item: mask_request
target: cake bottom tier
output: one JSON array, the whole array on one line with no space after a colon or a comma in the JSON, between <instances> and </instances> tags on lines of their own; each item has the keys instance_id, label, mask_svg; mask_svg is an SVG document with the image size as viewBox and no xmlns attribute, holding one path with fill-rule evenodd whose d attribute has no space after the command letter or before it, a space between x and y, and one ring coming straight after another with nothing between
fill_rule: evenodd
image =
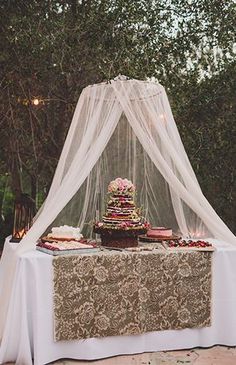
<instances>
[{"instance_id":1,"label":"cake bottom tier","mask_svg":"<svg viewBox=\"0 0 236 365\"><path fill-rule=\"evenodd\" d=\"M101 245L104 246L118 248L138 247L138 241L137 237L114 237L101 234Z\"/></svg>"},{"instance_id":2,"label":"cake bottom tier","mask_svg":"<svg viewBox=\"0 0 236 365\"><path fill-rule=\"evenodd\" d=\"M94 230L95 233L99 233L101 237L101 245L110 247L123 248L134 247L138 246L138 236L142 234L145 234L147 230L145 229L123 230L113 230L99 229L99 228Z\"/></svg>"}]
</instances>

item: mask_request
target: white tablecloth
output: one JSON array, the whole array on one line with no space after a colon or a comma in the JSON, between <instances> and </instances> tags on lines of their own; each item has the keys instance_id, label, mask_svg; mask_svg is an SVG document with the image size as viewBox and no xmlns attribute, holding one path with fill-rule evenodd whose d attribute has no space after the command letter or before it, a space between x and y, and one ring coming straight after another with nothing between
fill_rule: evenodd
<instances>
[{"instance_id":1,"label":"white tablecloth","mask_svg":"<svg viewBox=\"0 0 236 365\"><path fill-rule=\"evenodd\" d=\"M53 337L53 283L52 256L34 250L23 255L17 264L17 274L14 284L14 289L9 308L11 315L6 324L0 350L0 364L12 361L22 365L32 364L32 358L34 358L34 365L46 364L60 358L67 358L92 360L122 354L129 354L156 351L190 348L199 346L206 347L219 344L232 346L236 345L236 248L212 240L218 246L213 255L212 326L208 328L161 331L131 336L122 336L66 342L54 342ZM5 247L10 252L14 244L10 244L7 240Z\"/></svg>"}]
</instances>

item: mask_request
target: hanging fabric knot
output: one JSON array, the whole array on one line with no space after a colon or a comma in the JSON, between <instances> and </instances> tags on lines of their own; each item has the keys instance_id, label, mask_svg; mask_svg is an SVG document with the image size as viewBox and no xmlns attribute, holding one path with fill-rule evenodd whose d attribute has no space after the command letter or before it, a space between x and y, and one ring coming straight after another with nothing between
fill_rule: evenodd
<instances>
[{"instance_id":1,"label":"hanging fabric knot","mask_svg":"<svg viewBox=\"0 0 236 365\"><path fill-rule=\"evenodd\" d=\"M114 81L120 80L121 81L125 81L131 79L127 76L119 74L118 76L114 78Z\"/></svg>"}]
</instances>

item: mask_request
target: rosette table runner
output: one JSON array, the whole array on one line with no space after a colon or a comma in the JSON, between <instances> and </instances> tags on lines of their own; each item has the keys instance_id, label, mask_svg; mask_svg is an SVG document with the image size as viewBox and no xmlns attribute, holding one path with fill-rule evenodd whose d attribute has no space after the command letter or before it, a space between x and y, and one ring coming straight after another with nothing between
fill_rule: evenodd
<instances>
[{"instance_id":1,"label":"rosette table runner","mask_svg":"<svg viewBox=\"0 0 236 365\"><path fill-rule=\"evenodd\" d=\"M211 252L165 252L161 251L129 253L115 251L90 255L72 256L61 256L53 258L54 282L54 335L55 341L137 334L160 330L208 327L211 323Z\"/></svg>"}]
</instances>

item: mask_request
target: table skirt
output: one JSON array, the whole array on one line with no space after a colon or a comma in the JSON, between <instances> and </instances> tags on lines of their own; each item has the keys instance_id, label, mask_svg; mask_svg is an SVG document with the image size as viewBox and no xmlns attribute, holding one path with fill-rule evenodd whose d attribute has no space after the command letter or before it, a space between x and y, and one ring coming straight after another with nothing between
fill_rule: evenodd
<instances>
[{"instance_id":1,"label":"table skirt","mask_svg":"<svg viewBox=\"0 0 236 365\"><path fill-rule=\"evenodd\" d=\"M213 254L212 311L212 326L207 328L159 331L130 336L118 336L102 338L95 338L84 340L64 341L54 342L53 337L53 279L52 256L33 250L22 255L18 263L9 310L0 349L0 363L13 362L22 365L32 364L32 357L35 365L43 365L61 358L65 358L91 360L123 354L130 354L157 351L184 349L196 347L207 347L217 344L236 346L236 248L213 240L211 241L218 247ZM12 244L7 241L4 246L10 251Z\"/></svg>"}]
</instances>

